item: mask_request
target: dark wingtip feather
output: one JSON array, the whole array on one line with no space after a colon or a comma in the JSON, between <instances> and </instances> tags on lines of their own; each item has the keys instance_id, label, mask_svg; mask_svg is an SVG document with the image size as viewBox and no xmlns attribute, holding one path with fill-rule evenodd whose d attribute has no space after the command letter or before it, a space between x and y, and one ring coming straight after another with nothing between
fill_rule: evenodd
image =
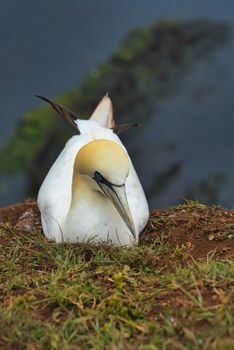
<instances>
[{"instance_id":1,"label":"dark wingtip feather","mask_svg":"<svg viewBox=\"0 0 234 350\"><path fill-rule=\"evenodd\" d=\"M50 104L53 109L56 110L57 113L61 115L72 125L77 128L77 126L75 122L76 119L78 119L78 116L73 112L67 108L62 105L59 104L54 102L51 100L45 97L40 95L36 95L36 97Z\"/></svg>"},{"instance_id":2,"label":"dark wingtip feather","mask_svg":"<svg viewBox=\"0 0 234 350\"><path fill-rule=\"evenodd\" d=\"M48 98L44 97L40 95L36 94L35 96L38 98L47 102L49 102Z\"/></svg>"},{"instance_id":3,"label":"dark wingtip feather","mask_svg":"<svg viewBox=\"0 0 234 350\"><path fill-rule=\"evenodd\" d=\"M142 125L138 123L125 123L127 124L116 125L116 126L112 128L117 134L119 134L128 130L129 128L134 127L139 127Z\"/></svg>"}]
</instances>

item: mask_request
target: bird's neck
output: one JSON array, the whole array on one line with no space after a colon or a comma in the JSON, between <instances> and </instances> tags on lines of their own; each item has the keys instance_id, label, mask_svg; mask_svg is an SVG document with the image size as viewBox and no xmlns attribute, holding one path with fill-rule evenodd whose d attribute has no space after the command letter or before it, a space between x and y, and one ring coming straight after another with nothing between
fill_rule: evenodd
<instances>
[{"instance_id":1,"label":"bird's neck","mask_svg":"<svg viewBox=\"0 0 234 350\"><path fill-rule=\"evenodd\" d=\"M75 174L77 175L73 175L72 188L72 196L71 207L73 207L80 203L80 202L85 200L87 202L94 202L98 199L96 198L102 196L96 189L93 180L86 176L81 175L79 174Z\"/></svg>"}]
</instances>

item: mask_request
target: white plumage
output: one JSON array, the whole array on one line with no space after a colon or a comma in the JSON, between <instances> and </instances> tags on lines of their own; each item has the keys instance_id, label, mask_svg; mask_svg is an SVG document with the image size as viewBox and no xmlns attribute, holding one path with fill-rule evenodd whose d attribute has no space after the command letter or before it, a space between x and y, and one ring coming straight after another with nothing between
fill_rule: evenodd
<instances>
[{"instance_id":1,"label":"white plumage","mask_svg":"<svg viewBox=\"0 0 234 350\"><path fill-rule=\"evenodd\" d=\"M74 120L80 132L80 135L73 136L67 143L48 173L40 189L38 196L38 206L40 210L43 230L46 237L57 242L69 242L74 243L88 241L94 242L103 241L109 241L114 244L119 245L132 245L134 242L138 244L139 235L145 226L149 216L148 205L140 182L125 148L119 138L112 130L104 126L113 127L114 123L112 112L112 105L109 97L105 96L100 103L89 120ZM119 145L128 158L129 162L129 171L126 178L125 185L127 202L134 228L134 233L127 225L110 199L105 197L95 188L96 184L93 178L84 177L86 185L88 189L86 199L86 192L78 190L78 199L75 205L73 181L74 183L75 170L74 166L75 160L81 150L87 145L95 141L97 145L103 142L96 142L98 140L104 140L111 141L110 145L115 144ZM115 154L113 154L113 159L107 159L108 173L111 174L111 162L115 162ZM94 189L89 191L89 182ZM90 158L95 158L95 153ZM119 180L115 177L115 183ZM56 106L62 106L52 103ZM119 191L118 187L114 188ZM80 183L78 180L78 188Z\"/></svg>"}]
</instances>

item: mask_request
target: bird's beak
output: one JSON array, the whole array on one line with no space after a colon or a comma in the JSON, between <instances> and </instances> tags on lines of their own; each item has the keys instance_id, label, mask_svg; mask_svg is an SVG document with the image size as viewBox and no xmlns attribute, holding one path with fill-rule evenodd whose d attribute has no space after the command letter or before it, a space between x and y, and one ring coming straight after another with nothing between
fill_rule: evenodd
<instances>
[{"instance_id":1,"label":"bird's beak","mask_svg":"<svg viewBox=\"0 0 234 350\"><path fill-rule=\"evenodd\" d=\"M134 238L135 239L136 239L135 228L132 217L127 200L126 189L124 185L120 187L107 185L100 182L98 182L99 187L101 188L103 193L109 198L117 210L124 222L131 232Z\"/></svg>"}]
</instances>

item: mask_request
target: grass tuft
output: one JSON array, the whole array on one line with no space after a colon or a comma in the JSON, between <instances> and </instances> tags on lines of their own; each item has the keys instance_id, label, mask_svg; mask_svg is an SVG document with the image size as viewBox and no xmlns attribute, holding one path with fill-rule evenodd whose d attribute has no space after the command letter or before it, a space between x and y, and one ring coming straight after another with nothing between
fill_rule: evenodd
<instances>
[{"instance_id":1,"label":"grass tuft","mask_svg":"<svg viewBox=\"0 0 234 350\"><path fill-rule=\"evenodd\" d=\"M233 239L228 238L234 223L233 212L189 202L167 211L152 211L150 219L138 247L126 248L118 248L107 245L91 245L87 244L65 245L48 242L42 234L36 206L33 201L0 210L1 227L0 232L0 349L138 349L142 350L169 349L234 349L234 280ZM26 231L18 224L22 213L30 209L34 211L35 223L31 231ZM211 242L208 237L211 231L215 238Z\"/></svg>"}]
</instances>

